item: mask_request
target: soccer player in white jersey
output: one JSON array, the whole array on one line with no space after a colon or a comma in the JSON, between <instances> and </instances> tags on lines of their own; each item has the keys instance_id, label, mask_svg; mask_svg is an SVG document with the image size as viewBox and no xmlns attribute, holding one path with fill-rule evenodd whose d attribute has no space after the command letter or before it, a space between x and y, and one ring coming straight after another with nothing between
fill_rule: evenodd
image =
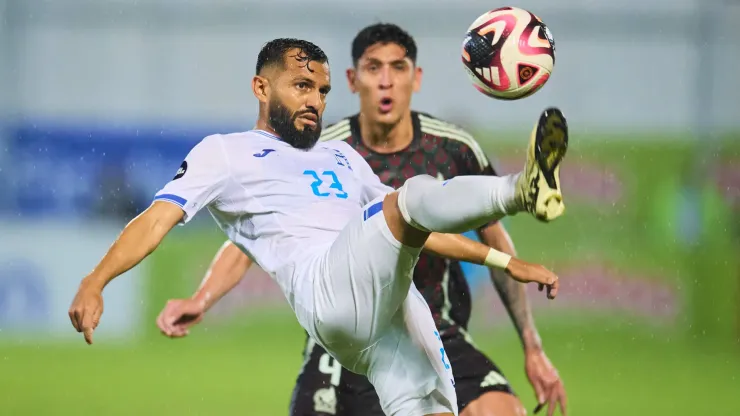
<instances>
[{"instance_id":1,"label":"soccer player in white jersey","mask_svg":"<svg viewBox=\"0 0 740 416\"><path fill-rule=\"evenodd\" d=\"M74 328L90 343L103 311L102 290L111 280L133 267L151 253L175 225L187 223L200 210L206 207L228 238L277 281L303 328L347 369L367 376L377 391L383 410L390 415L458 415L451 370L426 303L411 282L413 269L421 249L452 259L505 268L514 278L546 286L550 299L557 295L558 277L542 267L522 262L458 235L492 220L524 211L547 223L565 211L557 174L567 146L567 126L561 113L554 108L544 112L529 145L527 163L522 173L504 177L474 176L459 177L443 182L424 174L410 179L397 191L382 184L362 157L343 141L317 143L330 82L328 59L321 49L309 42L295 39L276 39L266 44L260 52L252 88L261 105L256 128L248 132L208 136L191 150L175 177L158 192L151 207L129 223L101 261L82 282L68 312Z\"/></svg>"}]
</instances>

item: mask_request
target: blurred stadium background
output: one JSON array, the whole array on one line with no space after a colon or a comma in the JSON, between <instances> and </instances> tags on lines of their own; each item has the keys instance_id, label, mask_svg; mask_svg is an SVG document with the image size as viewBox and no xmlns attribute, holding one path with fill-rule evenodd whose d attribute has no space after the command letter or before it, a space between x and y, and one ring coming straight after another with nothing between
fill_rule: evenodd
<instances>
[{"instance_id":1,"label":"blurred stadium background","mask_svg":"<svg viewBox=\"0 0 740 416\"><path fill-rule=\"evenodd\" d=\"M573 136L563 178L569 201L569 215L546 227L520 215L506 221L521 256L554 267L565 284L561 299L549 303L534 290L531 299L547 352L561 372L569 392L571 415L740 415L740 103L740 3L705 0L544 1L322 0L313 1L161 0L0 0L0 415L286 415L293 381L300 368L304 336L277 289L260 271L253 271L186 340L167 340L158 334L153 319L168 298L190 295L223 239L206 213L190 226L177 229L147 261L110 285L96 345L89 348L70 326L66 312L77 286L131 217L146 207L155 191L172 177L189 148L207 133L251 129L257 109L249 88L257 51L271 37L295 36L315 41L329 53L335 86L324 121L333 122L359 106L345 87L344 70L350 63L350 40L363 25L386 20L402 25L416 37L426 78L413 107L457 122L473 130L502 173L513 172L522 164L524 140L541 108L558 104L569 118ZM483 11L506 5L525 7L543 18L556 38L557 60L553 76L542 92L519 102L496 102L470 87L458 56L464 29ZM476 296L472 335L503 369L530 410L536 404L525 376L518 340L484 270L472 266L465 269Z\"/></svg>"}]
</instances>

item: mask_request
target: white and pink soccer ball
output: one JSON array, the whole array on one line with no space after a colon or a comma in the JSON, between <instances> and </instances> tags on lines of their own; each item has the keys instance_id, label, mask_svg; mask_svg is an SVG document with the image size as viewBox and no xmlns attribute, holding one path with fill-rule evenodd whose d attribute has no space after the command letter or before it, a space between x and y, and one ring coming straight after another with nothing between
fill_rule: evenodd
<instances>
[{"instance_id":1,"label":"white and pink soccer ball","mask_svg":"<svg viewBox=\"0 0 740 416\"><path fill-rule=\"evenodd\" d=\"M476 89L493 98L505 100L516 100L532 95L545 85L553 70L555 59L555 43L550 31L540 18L528 11L514 7L502 7L487 12L477 18L469 27L462 46L462 60L467 73Z\"/></svg>"}]
</instances>

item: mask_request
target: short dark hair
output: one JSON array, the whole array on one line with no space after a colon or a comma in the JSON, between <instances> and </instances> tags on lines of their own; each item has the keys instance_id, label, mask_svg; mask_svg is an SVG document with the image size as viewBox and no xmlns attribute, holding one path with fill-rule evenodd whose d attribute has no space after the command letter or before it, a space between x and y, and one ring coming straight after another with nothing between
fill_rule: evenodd
<instances>
[{"instance_id":1,"label":"short dark hair","mask_svg":"<svg viewBox=\"0 0 740 416\"><path fill-rule=\"evenodd\" d=\"M264 44L258 55L256 66L256 74L258 74L266 67L277 64L285 65L285 54L292 49L299 49L301 53L295 58L301 61L305 61L307 66L312 61L323 63L328 63L328 57L321 48L311 42L304 40L292 38L279 38L270 41Z\"/></svg>"},{"instance_id":2,"label":"short dark hair","mask_svg":"<svg viewBox=\"0 0 740 416\"><path fill-rule=\"evenodd\" d=\"M406 50L406 55L415 65L417 56L417 47L413 37L397 25L388 23L378 23L366 27L357 34L352 43L352 54L353 64L356 66L360 58L368 48L379 43L385 44L394 43L400 46Z\"/></svg>"}]
</instances>

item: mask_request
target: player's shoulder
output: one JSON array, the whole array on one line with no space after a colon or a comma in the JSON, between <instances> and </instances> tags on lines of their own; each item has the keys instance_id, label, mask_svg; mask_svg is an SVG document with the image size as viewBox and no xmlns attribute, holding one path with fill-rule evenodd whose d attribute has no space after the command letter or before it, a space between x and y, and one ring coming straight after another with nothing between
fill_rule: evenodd
<instances>
[{"instance_id":1,"label":"player's shoulder","mask_svg":"<svg viewBox=\"0 0 740 416\"><path fill-rule=\"evenodd\" d=\"M258 153L268 148L275 148L282 143L277 137L269 133L258 130L249 130L249 131L222 133L216 133L205 136L200 141L196 143L190 155L191 158L204 158L224 161L228 164L234 155L238 155Z\"/></svg>"},{"instance_id":2,"label":"player's shoulder","mask_svg":"<svg viewBox=\"0 0 740 416\"><path fill-rule=\"evenodd\" d=\"M243 151L251 149L261 149L265 147L272 147L279 146L280 143L283 143L279 137L271 133L261 130L249 130L247 131L215 134L206 138L212 142L217 143L230 154L234 153L239 154Z\"/></svg>"},{"instance_id":3,"label":"player's shoulder","mask_svg":"<svg viewBox=\"0 0 740 416\"><path fill-rule=\"evenodd\" d=\"M223 146L223 134L209 134L204 136L193 145L193 150L202 155L207 156L207 154L217 152L221 153Z\"/></svg>"},{"instance_id":4,"label":"player's shoulder","mask_svg":"<svg viewBox=\"0 0 740 416\"><path fill-rule=\"evenodd\" d=\"M320 142L341 141L347 140L352 135L352 131L351 124L353 116L352 116L341 119L335 123L329 125L323 129L319 139Z\"/></svg>"},{"instance_id":5,"label":"player's shoulder","mask_svg":"<svg viewBox=\"0 0 740 416\"><path fill-rule=\"evenodd\" d=\"M489 165L488 158L479 143L469 131L458 125L448 121L439 118L424 112L415 111L414 114L418 120L420 130L424 134L440 138L445 139L452 144L457 145L466 151L471 152L478 161L480 165L484 167Z\"/></svg>"},{"instance_id":6,"label":"player's shoulder","mask_svg":"<svg viewBox=\"0 0 740 416\"><path fill-rule=\"evenodd\" d=\"M212 134L224 143L249 143L265 141L280 141L279 137L271 133L261 130L248 130L246 131Z\"/></svg>"}]
</instances>

